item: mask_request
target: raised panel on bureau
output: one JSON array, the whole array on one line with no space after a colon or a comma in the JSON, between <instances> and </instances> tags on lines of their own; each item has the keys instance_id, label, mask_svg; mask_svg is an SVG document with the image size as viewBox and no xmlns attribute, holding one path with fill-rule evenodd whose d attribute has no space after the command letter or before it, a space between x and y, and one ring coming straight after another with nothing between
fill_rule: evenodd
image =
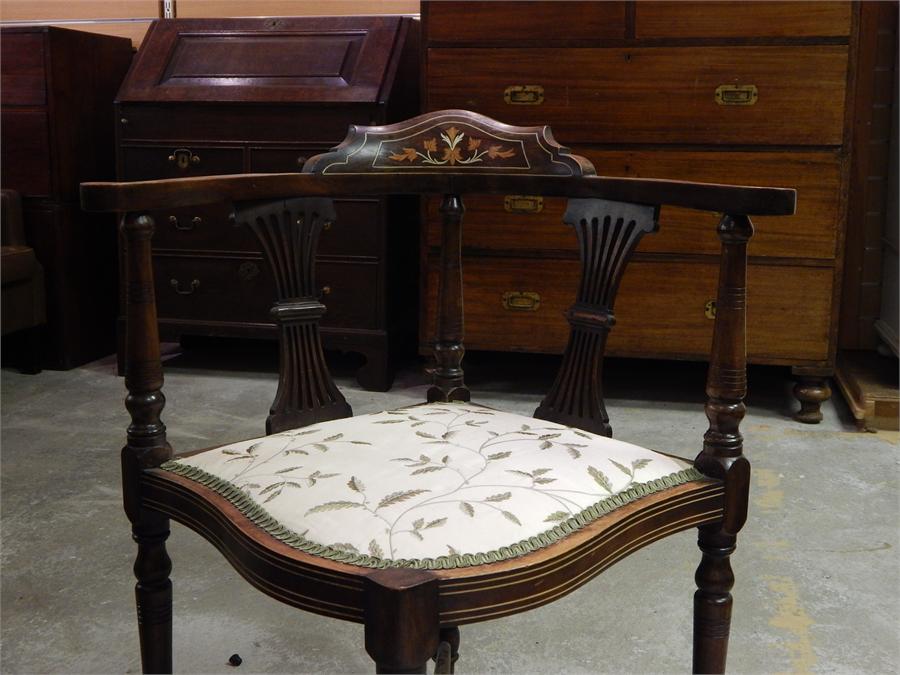
<instances>
[{"instance_id":1,"label":"raised panel on bureau","mask_svg":"<svg viewBox=\"0 0 900 675\"><path fill-rule=\"evenodd\" d=\"M414 22L402 17L332 17L320 18L174 20L154 22L118 95L118 164L121 178L132 180L237 173L299 173L307 159L341 142L350 124L380 124L412 116L416 91ZM414 207L397 200L359 198L336 201L336 221L326 224L320 235L316 275L326 313L322 320L324 346L363 353L367 359L357 378L367 388L387 390L393 374L388 362L391 354L414 340L415 316L407 310L415 293ZM179 339L187 334L272 338L277 335L269 310L276 296L272 273L253 232L236 224L227 205L156 211L153 247L162 339Z\"/></svg>"},{"instance_id":2,"label":"raised panel on bureau","mask_svg":"<svg viewBox=\"0 0 900 675\"><path fill-rule=\"evenodd\" d=\"M730 2L712 1L596 3L430 2L422 2L426 111L464 107L516 125L549 125L559 141L589 159L600 175L791 187L798 190L797 214L788 218L754 218L755 235L751 241L750 357L754 362L789 365L804 381L794 390L807 412L816 408L824 390L823 378L833 373L847 203L849 135L852 125L852 74L859 43L859 5L848 2ZM565 204L559 199L509 195L467 198L462 237L467 280L465 295L467 349L561 352L568 329L562 315L572 300L578 258L575 234L561 222ZM706 359L712 322L704 313L713 295L714 272L719 252L715 215L667 207L659 215L660 232L642 238L616 301L617 324L610 334L609 352L619 355ZM424 294L433 294L434 265L440 241L439 200L427 201L421 258L426 266ZM435 319L424 301L419 350L427 354ZM503 310L503 293L518 294L517 309ZM589 28L604 11L607 28L601 31Z\"/></svg>"}]
</instances>

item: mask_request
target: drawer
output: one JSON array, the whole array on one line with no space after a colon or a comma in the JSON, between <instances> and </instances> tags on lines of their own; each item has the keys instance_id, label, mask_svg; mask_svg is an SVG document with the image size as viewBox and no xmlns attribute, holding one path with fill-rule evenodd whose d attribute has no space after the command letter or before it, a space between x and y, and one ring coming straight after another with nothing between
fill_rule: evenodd
<instances>
[{"instance_id":1,"label":"drawer","mask_svg":"<svg viewBox=\"0 0 900 675\"><path fill-rule=\"evenodd\" d=\"M123 180L150 180L154 179L241 173L243 169L243 150L239 147L212 147L192 144L188 145L143 146L125 146L121 147L122 159Z\"/></svg>"},{"instance_id":2,"label":"drawer","mask_svg":"<svg viewBox=\"0 0 900 675\"><path fill-rule=\"evenodd\" d=\"M27 34L4 33L0 45L0 88L5 106L14 105L28 105L37 106L44 105L47 99L46 90L44 52L44 32ZM11 138L4 134L5 139Z\"/></svg>"},{"instance_id":3,"label":"drawer","mask_svg":"<svg viewBox=\"0 0 900 675\"><path fill-rule=\"evenodd\" d=\"M3 109L0 115L0 163L2 167L3 188L15 189L24 196L47 196L51 194L52 187L47 113L43 111L28 111L9 109Z\"/></svg>"},{"instance_id":4,"label":"drawer","mask_svg":"<svg viewBox=\"0 0 900 675\"><path fill-rule=\"evenodd\" d=\"M317 285L321 290L321 301L328 309L322 320L322 325L326 327L366 329L383 328L382 323L379 319L382 314L379 287L379 264L375 262L343 261L317 261L316 273Z\"/></svg>"},{"instance_id":5,"label":"drawer","mask_svg":"<svg viewBox=\"0 0 900 675\"><path fill-rule=\"evenodd\" d=\"M680 38L751 37L828 37L849 35L851 23L851 2L787 2L777 1L761 2L701 1L658 2L645 0L635 3L635 34L637 38L655 38L676 37Z\"/></svg>"},{"instance_id":6,"label":"drawer","mask_svg":"<svg viewBox=\"0 0 900 675\"><path fill-rule=\"evenodd\" d=\"M153 248L210 251L236 251L259 252L261 248L257 238L249 228L235 225L229 218L231 208L222 204L205 206L169 209L152 213L156 224L153 241ZM318 253L324 255L356 256L380 258L382 249L379 233L382 229L382 202L377 199L361 199L336 200L335 205L337 217L320 235Z\"/></svg>"},{"instance_id":7,"label":"drawer","mask_svg":"<svg viewBox=\"0 0 900 675\"><path fill-rule=\"evenodd\" d=\"M463 265L467 349L562 353L568 337L568 326L563 314L574 300L581 267L574 261L486 258L466 258ZM616 304L617 323L610 336L609 354L647 357L708 358L714 321L705 316L706 302L715 299L718 265L710 262L632 262L623 279ZM827 267L750 265L749 278L749 350L752 360L775 362L827 359L833 271ZM425 324L426 343L434 338L437 287L437 263L433 258L428 271L426 299L429 304ZM503 296L506 292L535 293L541 302L536 309L504 309Z\"/></svg>"},{"instance_id":8,"label":"drawer","mask_svg":"<svg viewBox=\"0 0 900 675\"><path fill-rule=\"evenodd\" d=\"M465 2L441 1L424 3L422 9L426 38L430 42L476 42L494 44L516 44L529 40L546 40L548 36L548 11L552 12L552 24L565 27L562 32L567 40L595 40L603 38L625 38L625 2L579 2L560 1L539 3L531 2Z\"/></svg>"},{"instance_id":9,"label":"drawer","mask_svg":"<svg viewBox=\"0 0 900 675\"><path fill-rule=\"evenodd\" d=\"M274 281L269 266L259 258L241 257L186 256L154 255L153 261L158 312L160 319L178 319L194 321L218 321L272 323L269 311L275 299Z\"/></svg>"},{"instance_id":10,"label":"drawer","mask_svg":"<svg viewBox=\"0 0 900 675\"><path fill-rule=\"evenodd\" d=\"M250 171L254 173L289 173L300 172L305 161L315 155L329 151L328 147L320 147L288 148L250 148Z\"/></svg>"},{"instance_id":11,"label":"drawer","mask_svg":"<svg viewBox=\"0 0 900 675\"><path fill-rule=\"evenodd\" d=\"M260 248L256 237L248 228L237 226L229 217L232 210L225 204L209 205L161 210L152 213L155 221L153 243L154 249L171 249L213 251L235 251L258 252Z\"/></svg>"},{"instance_id":12,"label":"drawer","mask_svg":"<svg viewBox=\"0 0 900 675\"><path fill-rule=\"evenodd\" d=\"M818 46L786 46L529 49L429 49L428 58L427 109L451 108L471 109L515 125L550 124L557 139L564 143L686 143L720 145L839 145L842 140L845 83L849 48L843 44ZM523 86L542 87L542 97L537 104L508 103L504 92ZM751 87L757 92L751 105L737 104Z\"/></svg>"},{"instance_id":13,"label":"drawer","mask_svg":"<svg viewBox=\"0 0 900 675\"><path fill-rule=\"evenodd\" d=\"M790 217L754 217L755 233L750 243L750 255L768 257L834 259L840 211L840 157L834 152L780 153L768 152L713 152L662 150L640 150L616 151L576 148L575 152L589 158L602 175L777 186L798 189L797 213ZM559 198L512 200L499 195L467 198L463 234L465 247L498 250L578 249L572 229L561 225L566 200ZM660 213L660 232L644 236L638 250L649 252L718 254L720 244L716 234L717 214L665 206ZM428 201L428 244L436 247L440 242L438 199L433 198Z\"/></svg>"}]
</instances>

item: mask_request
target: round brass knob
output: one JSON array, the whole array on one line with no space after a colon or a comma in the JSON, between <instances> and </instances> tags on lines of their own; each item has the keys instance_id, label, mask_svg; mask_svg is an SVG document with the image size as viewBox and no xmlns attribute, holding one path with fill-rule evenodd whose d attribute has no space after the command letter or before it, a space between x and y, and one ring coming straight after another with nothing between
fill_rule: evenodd
<instances>
[{"instance_id":1,"label":"round brass knob","mask_svg":"<svg viewBox=\"0 0 900 675\"><path fill-rule=\"evenodd\" d=\"M329 286L324 286L322 289L322 293L323 295L327 295L331 294L332 290L333 289Z\"/></svg>"}]
</instances>

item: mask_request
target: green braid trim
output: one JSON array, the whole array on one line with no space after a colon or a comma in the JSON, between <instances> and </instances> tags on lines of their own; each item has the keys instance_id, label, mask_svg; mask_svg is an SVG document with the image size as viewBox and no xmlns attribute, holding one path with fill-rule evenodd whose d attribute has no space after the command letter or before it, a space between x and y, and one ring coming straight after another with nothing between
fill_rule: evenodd
<instances>
[{"instance_id":1,"label":"green braid trim","mask_svg":"<svg viewBox=\"0 0 900 675\"><path fill-rule=\"evenodd\" d=\"M211 489L234 505L244 516L272 536L295 549L334 561L370 568L449 569L476 566L515 558L548 546L619 508L638 499L704 477L702 473L692 467L643 483L634 484L626 490L593 504L547 531L496 550L471 554L461 554L419 559L386 559L347 551L314 542L284 526L244 492L230 482L195 467L171 460L163 464L160 468L186 478Z\"/></svg>"}]
</instances>

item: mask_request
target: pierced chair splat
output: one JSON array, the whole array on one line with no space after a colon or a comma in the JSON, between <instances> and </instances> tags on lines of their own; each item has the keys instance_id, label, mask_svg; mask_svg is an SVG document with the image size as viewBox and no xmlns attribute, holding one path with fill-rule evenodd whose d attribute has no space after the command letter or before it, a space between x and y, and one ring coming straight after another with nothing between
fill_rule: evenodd
<instances>
[{"instance_id":1,"label":"pierced chair splat","mask_svg":"<svg viewBox=\"0 0 900 675\"><path fill-rule=\"evenodd\" d=\"M122 229L127 245L127 406L132 418L122 456L125 507L138 547L136 592L143 670L151 673L172 671L172 588L166 544L171 518L209 539L250 583L270 596L309 612L365 624L365 648L379 672L423 672L432 658L438 672L452 672L459 655L459 626L526 611L564 596L632 552L669 534L698 526L702 559L695 578L694 671L723 672L728 639L733 576L728 562L746 515L750 471L738 426L744 414L747 241L752 233L749 216L791 214L795 203L794 190L600 177L588 161L556 143L548 127L512 127L468 111L448 110L381 127L351 127L346 140L332 151L309 159L299 174L221 176L136 183L95 183L82 185L82 203L87 210L123 212ZM151 263L152 209L210 203L231 204L237 226L253 229L273 271L278 295L271 310L280 329L281 353L278 388L263 437L196 452L173 455L161 417L164 401ZM434 379L423 404L355 417L328 372L319 340L319 319L327 309L317 294L314 267L319 230L334 217L331 197L378 194L444 195ZM614 299L629 258L643 235L656 231L659 208L665 204L724 213L719 227L722 249L716 320L707 388L709 428L697 459L682 459L613 439L601 387L604 346L614 322ZM576 230L583 274L567 317L571 330L559 374L532 418L477 405L464 381L464 308L461 234L467 194L528 194L569 198L564 222Z\"/></svg>"}]
</instances>

